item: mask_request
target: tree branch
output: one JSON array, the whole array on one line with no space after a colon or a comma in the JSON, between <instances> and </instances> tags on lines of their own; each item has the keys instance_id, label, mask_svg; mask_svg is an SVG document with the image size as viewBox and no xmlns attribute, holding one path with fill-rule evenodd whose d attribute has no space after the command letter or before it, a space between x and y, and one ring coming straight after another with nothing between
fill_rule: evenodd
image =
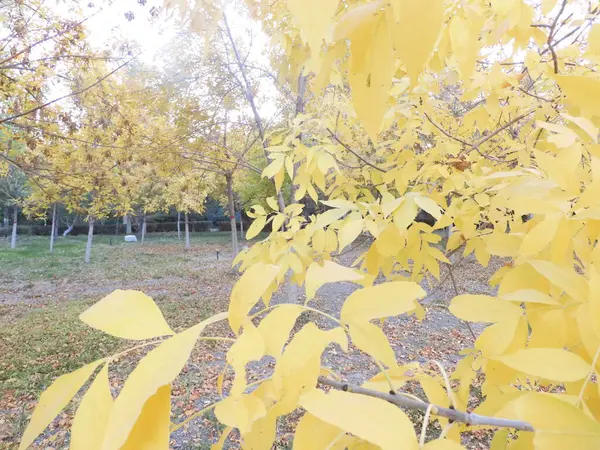
<instances>
[{"instance_id":1,"label":"tree branch","mask_svg":"<svg viewBox=\"0 0 600 450\"><path fill-rule=\"evenodd\" d=\"M10 121L23 116L28 115L48 106L53 104L61 100L83 93L99 84L103 81L128 64L135 59L138 55L135 56L124 63L120 65L115 69L107 74L103 76L90 85L45 103L22 113L0 119L0 124Z\"/></svg>"},{"instance_id":2,"label":"tree branch","mask_svg":"<svg viewBox=\"0 0 600 450\"><path fill-rule=\"evenodd\" d=\"M360 160L369 166L375 169L384 173L388 171L387 170L377 166L364 158L345 143L339 139L336 135L331 129L327 128L327 130L330 134L332 138L345 148L345 149L351 153Z\"/></svg>"},{"instance_id":3,"label":"tree branch","mask_svg":"<svg viewBox=\"0 0 600 450\"><path fill-rule=\"evenodd\" d=\"M419 410L425 412L429 409L433 415L447 418L455 422L460 422L469 425L479 425L513 429L527 431L535 431L532 425L527 422L509 419L505 419L479 415L479 414L465 412L454 409L447 408L403 396L376 391L330 379L321 375L318 379L318 383L340 390L381 399L389 402L399 407Z\"/></svg>"},{"instance_id":4,"label":"tree branch","mask_svg":"<svg viewBox=\"0 0 600 450\"><path fill-rule=\"evenodd\" d=\"M559 74L558 59L556 52L554 48L553 40L555 36L556 31L556 27L560 17L563 13L569 0L563 0L561 7L550 28L547 43L548 49L551 53L553 61L554 69L554 73Z\"/></svg>"}]
</instances>

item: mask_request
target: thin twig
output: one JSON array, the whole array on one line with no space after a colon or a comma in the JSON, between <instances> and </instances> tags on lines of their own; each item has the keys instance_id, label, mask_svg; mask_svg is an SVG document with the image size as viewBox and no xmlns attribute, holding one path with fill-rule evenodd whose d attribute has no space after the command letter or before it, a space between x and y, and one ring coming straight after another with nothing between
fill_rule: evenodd
<instances>
[{"instance_id":1,"label":"thin twig","mask_svg":"<svg viewBox=\"0 0 600 450\"><path fill-rule=\"evenodd\" d=\"M455 293L456 296L460 295L454 276L451 265L448 265L449 275L451 279L452 283ZM477 338L471 326L467 321L463 321L464 325L465 324L473 338L474 342Z\"/></svg>"},{"instance_id":2,"label":"thin twig","mask_svg":"<svg viewBox=\"0 0 600 450\"><path fill-rule=\"evenodd\" d=\"M0 120L0 124L10 121L23 116L28 115L48 106L53 104L61 100L83 93L97 85L134 60L138 55L135 56L124 63L120 65L115 69L100 78L93 83L83 88L57 98L24 112L7 117Z\"/></svg>"},{"instance_id":3,"label":"thin twig","mask_svg":"<svg viewBox=\"0 0 600 450\"><path fill-rule=\"evenodd\" d=\"M443 407L422 401L418 401L407 397L376 391L330 379L321 375L317 380L320 384L332 387L332 388L366 396L377 398L387 401L399 407L419 410L425 412L430 408L433 415L447 418L455 422L460 422L469 425L483 425L527 431L534 431L533 426L527 422L515 420L483 416L478 414L465 412L459 410Z\"/></svg>"},{"instance_id":4,"label":"thin twig","mask_svg":"<svg viewBox=\"0 0 600 450\"><path fill-rule=\"evenodd\" d=\"M375 169L384 173L388 171L387 170L377 166L364 158L345 143L338 138L337 136L331 129L327 128L327 131L330 133L331 137L335 140L347 150L360 160L369 166Z\"/></svg>"},{"instance_id":5,"label":"thin twig","mask_svg":"<svg viewBox=\"0 0 600 450\"><path fill-rule=\"evenodd\" d=\"M555 75L559 73L558 58L556 52L554 48L553 40L555 36L556 31L556 27L560 17L563 13L569 0L563 0L561 7L550 28L547 43L548 49L551 53L553 61L554 71Z\"/></svg>"}]
</instances>

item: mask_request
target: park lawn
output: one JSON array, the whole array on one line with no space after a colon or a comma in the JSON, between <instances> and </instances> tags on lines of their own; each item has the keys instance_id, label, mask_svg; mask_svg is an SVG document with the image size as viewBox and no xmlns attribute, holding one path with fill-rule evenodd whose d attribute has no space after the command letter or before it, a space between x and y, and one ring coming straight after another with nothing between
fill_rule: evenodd
<instances>
[{"instance_id":1,"label":"park lawn","mask_svg":"<svg viewBox=\"0 0 600 450\"><path fill-rule=\"evenodd\" d=\"M58 238L53 255L48 252L48 237L25 237L18 244L18 248L12 251L6 243L0 243L0 447L14 448L39 395L55 377L76 369L87 363L135 345L131 342L114 338L87 326L78 319L80 313L115 289L138 289L153 297L173 329L181 330L227 308L230 289L238 275L231 269L230 233L194 233L192 237L192 249L186 250L175 234L150 235L144 245L123 243L122 237L95 236L91 264L84 264L85 236ZM180 394L190 396L188 389L179 390ZM176 403L185 407L184 399Z\"/></svg>"}]
</instances>

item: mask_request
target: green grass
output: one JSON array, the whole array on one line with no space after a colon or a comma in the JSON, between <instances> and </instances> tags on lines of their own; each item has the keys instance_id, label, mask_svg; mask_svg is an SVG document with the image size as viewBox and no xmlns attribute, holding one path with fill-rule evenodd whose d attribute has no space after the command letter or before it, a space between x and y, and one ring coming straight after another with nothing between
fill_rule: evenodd
<instances>
[{"instance_id":1,"label":"green grass","mask_svg":"<svg viewBox=\"0 0 600 450\"><path fill-rule=\"evenodd\" d=\"M143 247L140 243L125 243L122 236L95 236L93 241L92 260L89 265L83 263L87 236L59 237L56 241L53 254L49 252L49 237L32 237L26 236L19 240L16 249L9 249L9 242L0 242L0 281L22 281L65 279L78 279L86 277L123 279L134 277L150 277L170 275L169 270L164 263L165 255L155 250L157 246L167 248L169 258L176 265L189 259L184 249L184 242L178 240L175 233L158 233L149 235ZM216 233L191 233L192 252L199 251L209 256L214 254L216 260L216 250L219 249L221 256L229 252L230 232L218 232ZM158 265L160 270L154 270Z\"/></svg>"},{"instance_id":2,"label":"green grass","mask_svg":"<svg viewBox=\"0 0 600 450\"><path fill-rule=\"evenodd\" d=\"M42 307L14 307L2 306L0 312L3 318L9 312L9 308L13 309L11 323L0 322L3 326L0 330L0 352L3 356L0 362L0 387L5 390L14 390L18 393L34 393L39 391L58 375L72 371L92 361L114 353L123 343L117 339L90 328L78 319L78 315L90 306L94 301L74 301ZM18 313L14 315L14 308L20 309Z\"/></svg>"},{"instance_id":3,"label":"green grass","mask_svg":"<svg viewBox=\"0 0 600 450\"><path fill-rule=\"evenodd\" d=\"M10 249L7 240L0 240L0 417L0 448L16 448L29 416L42 391L58 376L72 371L90 362L135 346L137 342L121 340L89 327L78 319L80 313L115 289L139 289L152 296L170 325L176 331L189 327L218 312L227 310L230 290L237 276L231 267L230 233L192 233L191 250L185 250L183 240L178 240L175 233L148 235L145 243L125 243L122 236L94 236L91 264L84 264L86 236L58 237L53 253L49 252L49 237L25 237L19 239L16 249ZM139 350L111 364L111 379L120 384L141 356ZM191 383L197 384L199 374L193 371L181 376L178 382L181 386ZM63 433L51 446L60 448L65 438ZM178 401L184 401L187 390L183 389ZM73 412L71 405L67 415Z\"/></svg>"},{"instance_id":4,"label":"green grass","mask_svg":"<svg viewBox=\"0 0 600 450\"><path fill-rule=\"evenodd\" d=\"M86 236L59 238L53 254L48 252L48 237L27 237L18 242L18 248L13 250L0 243L0 393L10 391L18 394L37 393L58 375L66 373L94 360L111 354L132 344L108 336L87 326L77 319L79 314L110 291L132 284L160 292L153 297L174 330L189 326L227 307L228 288L235 276L230 268L229 233L196 233L191 236L192 249L186 252L183 242L177 240L176 234L151 235L143 246L139 243L124 243L121 237L95 236L91 264L83 263ZM216 259L216 251L220 251L220 260Z\"/></svg>"}]
</instances>

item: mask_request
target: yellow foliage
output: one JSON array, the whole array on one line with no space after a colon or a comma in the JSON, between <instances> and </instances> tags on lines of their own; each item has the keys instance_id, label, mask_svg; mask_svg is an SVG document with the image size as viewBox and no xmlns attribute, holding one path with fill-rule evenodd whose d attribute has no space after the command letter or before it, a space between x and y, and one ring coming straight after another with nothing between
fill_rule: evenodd
<instances>
[{"instance_id":1,"label":"yellow foliage","mask_svg":"<svg viewBox=\"0 0 600 450\"><path fill-rule=\"evenodd\" d=\"M122 339L159 339L132 371L114 402L108 389L108 358L56 379L43 394L21 441L21 449L31 444L100 366L104 365L83 398L73 422L72 448L168 448L169 390L207 324L227 318L234 337L212 336L231 345L225 358L235 373L230 391L223 392L225 374L216 382L222 398L213 405L217 419L228 427L214 448L221 448L234 427L239 431L244 448L272 448L279 418L304 408L294 439L294 448L363 448L447 450L460 449L461 434L484 427L492 432L491 449L600 449L600 195L600 33L597 2L491 0L287 1L244 1L272 39L267 50L284 93L279 98L286 114L274 130L260 120L252 85L238 76L230 84L243 86L247 105L257 130L228 135L237 148L215 151L210 141L221 126L202 116L207 148L201 155L229 176L240 166L270 179L278 193L247 213L254 220L246 236L252 240L272 221L272 233L237 256L233 263L243 273L232 289L228 310L175 335L152 300L137 291L114 291L80 316L86 324ZM455 295L447 309L460 321L476 322L474 342L459 350L455 367L415 362L400 366L383 326L384 318L413 313L421 320L432 303L419 301L448 282ZM102 218L114 201L127 213L135 202L112 176L115 160L132 170L144 165L126 159L125 152L87 154L83 148L65 144L68 152L40 142L41 150L25 152L28 165L40 160L50 167L93 172L84 182L97 188L89 205L81 206L82 196L68 200L69 208ZM144 212L171 204L183 212L200 209L207 183L190 178L193 166L176 160L185 171L159 187L161 200L137 199ZM330 347L346 352L350 342L373 359L377 373L361 386L348 385L344 367L323 367L322 354ZM465 257L473 266L500 266L488 281L497 291L463 291L448 271ZM326 283L353 282L361 284L334 313L307 306ZM220 6L213 0L197 1L191 10L180 0L180 11L197 26L205 15L218 25ZM306 303L270 305L271 296L289 282L305 287ZM276 359L272 376L248 385L246 364L267 355ZM221 58L228 62L218 76L228 80L238 51L225 53L208 38L209 63ZM134 114L156 139L170 127L163 110L149 118ZM159 158L146 164L164 180L172 175L174 160ZM426 412L420 441L409 418L398 405ZM28 81L17 79L7 111L17 108ZM409 381L420 382L425 395L421 400L402 390ZM73 138L107 143L88 126ZM430 439L429 423L438 420L443 434ZM304 310L310 320L297 332L293 327ZM256 131L257 149L243 147ZM480 386L485 400L479 401L470 394ZM480 415L463 416L468 404ZM320 315L323 330L312 321L313 315ZM114 112L94 104L115 121ZM351 251L355 259L350 266L344 256ZM181 137L184 127L175 126L174 136ZM189 110L175 121L189 121ZM266 151L261 165L253 157ZM24 139L10 129L11 139ZM291 185L295 195L284 196ZM130 144L119 136L118 145Z\"/></svg>"},{"instance_id":2,"label":"yellow foliage","mask_svg":"<svg viewBox=\"0 0 600 450\"><path fill-rule=\"evenodd\" d=\"M160 310L151 298L138 291L130 291L116 290L88 309L80 315L80 319L88 325L120 338L136 340L143 340L161 336L174 334L166 322Z\"/></svg>"}]
</instances>

